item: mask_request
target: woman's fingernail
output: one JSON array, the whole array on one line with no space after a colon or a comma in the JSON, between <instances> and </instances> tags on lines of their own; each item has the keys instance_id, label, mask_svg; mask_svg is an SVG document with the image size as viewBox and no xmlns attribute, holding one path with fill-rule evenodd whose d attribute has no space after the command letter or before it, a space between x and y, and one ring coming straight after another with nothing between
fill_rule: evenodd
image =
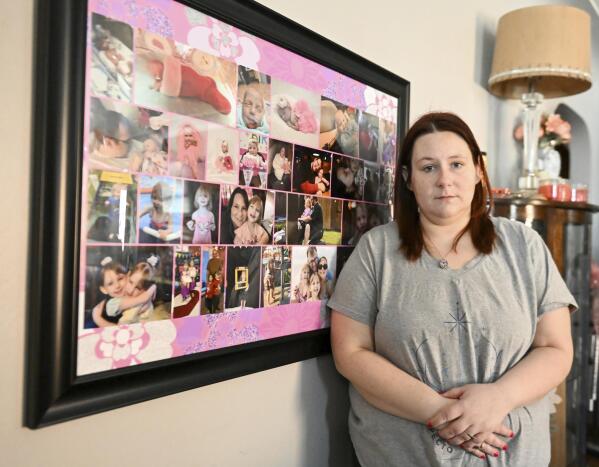
<instances>
[{"instance_id":1,"label":"woman's fingernail","mask_svg":"<svg viewBox=\"0 0 599 467\"><path fill-rule=\"evenodd\" d=\"M431 422L429 422L431 421L427 422L426 426L429 428L433 428L431 427L433 426Z\"/></svg>"},{"instance_id":2,"label":"woman's fingernail","mask_svg":"<svg viewBox=\"0 0 599 467\"><path fill-rule=\"evenodd\" d=\"M493 456L495 457L499 457L499 452L494 452Z\"/></svg>"},{"instance_id":3,"label":"woman's fingernail","mask_svg":"<svg viewBox=\"0 0 599 467\"><path fill-rule=\"evenodd\" d=\"M480 459L485 459L486 457L484 454L480 456Z\"/></svg>"},{"instance_id":4,"label":"woman's fingernail","mask_svg":"<svg viewBox=\"0 0 599 467\"><path fill-rule=\"evenodd\" d=\"M510 431L509 436L509 438L513 438L514 434L512 431Z\"/></svg>"},{"instance_id":5,"label":"woman's fingernail","mask_svg":"<svg viewBox=\"0 0 599 467\"><path fill-rule=\"evenodd\" d=\"M508 449L508 445L504 445L502 449L505 451L509 450Z\"/></svg>"}]
</instances>

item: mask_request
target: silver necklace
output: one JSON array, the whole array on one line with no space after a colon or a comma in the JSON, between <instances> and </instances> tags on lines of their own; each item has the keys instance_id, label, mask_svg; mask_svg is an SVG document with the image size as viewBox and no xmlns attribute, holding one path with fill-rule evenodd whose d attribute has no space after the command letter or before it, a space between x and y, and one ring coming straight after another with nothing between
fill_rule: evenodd
<instances>
[{"instance_id":1,"label":"silver necklace","mask_svg":"<svg viewBox=\"0 0 599 467\"><path fill-rule=\"evenodd\" d=\"M444 255L443 256L438 248L430 238L423 232L425 239L428 241L440 258L438 261L438 264L439 268L444 269L448 269L449 263L448 265L448 261L446 258L450 253L453 249L453 244L450 250Z\"/></svg>"}]
</instances>

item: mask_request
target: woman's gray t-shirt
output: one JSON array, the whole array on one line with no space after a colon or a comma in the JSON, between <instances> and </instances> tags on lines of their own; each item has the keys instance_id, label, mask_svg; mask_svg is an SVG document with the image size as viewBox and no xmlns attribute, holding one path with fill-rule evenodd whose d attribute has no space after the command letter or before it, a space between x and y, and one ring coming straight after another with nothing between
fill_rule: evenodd
<instances>
[{"instance_id":1,"label":"woman's gray t-shirt","mask_svg":"<svg viewBox=\"0 0 599 467\"><path fill-rule=\"evenodd\" d=\"M536 331L537 321L543 313L566 306L574 310L577 306L541 237L533 230L520 223L503 218L493 218L497 238L496 247L490 255L480 254L459 270L440 269L437 261L424 250L419 260L409 263L398 249L400 245L397 225L393 222L373 229L365 234L343 268L328 306L349 317L373 328L375 351L409 374L437 391L443 391L466 384L493 382L522 359L530 349ZM388 414L370 405L350 383L350 432L358 458L363 466L419 466L480 465L481 460L458 447L451 446L423 425ZM539 467L548 465L550 456L549 419L550 403L546 397L537 402L510 412L504 423L516 433L507 450L497 458L488 458L489 465Z\"/></svg>"}]
</instances>

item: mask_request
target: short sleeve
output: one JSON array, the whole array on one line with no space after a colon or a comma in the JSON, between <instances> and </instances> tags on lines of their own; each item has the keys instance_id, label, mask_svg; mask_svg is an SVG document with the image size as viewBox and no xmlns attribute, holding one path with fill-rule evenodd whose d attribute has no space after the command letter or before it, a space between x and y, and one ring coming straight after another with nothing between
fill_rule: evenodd
<instances>
[{"instance_id":1,"label":"short sleeve","mask_svg":"<svg viewBox=\"0 0 599 467\"><path fill-rule=\"evenodd\" d=\"M377 304L378 300L376 263L372 243L372 236L367 233L362 238L345 264L338 279L332 296L327 303L329 307L353 319L373 328L378 310Z\"/></svg>"},{"instance_id":2,"label":"short sleeve","mask_svg":"<svg viewBox=\"0 0 599 467\"><path fill-rule=\"evenodd\" d=\"M105 308L106 312L106 315L110 317L114 317L120 314L121 312L120 308L121 304L121 298L111 298L111 299L107 301Z\"/></svg>"},{"instance_id":3,"label":"short sleeve","mask_svg":"<svg viewBox=\"0 0 599 467\"><path fill-rule=\"evenodd\" d=\"M558 269L548 248L539 234L531 229L531 234L528 240L531 254L537 300L537 318L540 318L544 313L559 308L568 307L572 313L578 309L577 303L567 286Z\"/></svg>"}]
</instances>

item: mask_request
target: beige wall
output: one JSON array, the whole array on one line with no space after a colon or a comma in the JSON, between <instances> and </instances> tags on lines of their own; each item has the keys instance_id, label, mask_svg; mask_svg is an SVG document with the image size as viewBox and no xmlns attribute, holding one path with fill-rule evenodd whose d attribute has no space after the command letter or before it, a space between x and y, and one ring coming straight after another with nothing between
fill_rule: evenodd
<instances>
[{"instance_id":1,"label":"beige wall","mask_svg":"<svg viewBox=\"0 0 599 467\"><path fill-rule=\"evenodd\" d=\"M4 110L0 115L0 133L3 149L0 159L0 210L3 214L0 284L3 324L0 328L0 465L23 466L169 465L192 466L299 466L352 465L345 424L347 399L344 383L334 370L329 356L311 360L35 431L22 428L24 341L28 220L29 181L32 21L33 0L24 0L4 4L0 22L1 91ZM348 8L353 2L310 0L295 3L287 0L265 0L261 2L392 71L412 82L411 119L431 109L448 109L458 112L471 124L483 148L489 148L494 176L507 179L515 159L509 144L504 143L518 108L493 99L485 89L496 20L503 12L532 3L523 1L479 2L474 0L414 2L376 0L358 14ZM590 109L598 87L593 93L569 102L591 121L594 117ZM596 138L593 143L595 172L599 169Z\"/></svg>"}]
</instances>

